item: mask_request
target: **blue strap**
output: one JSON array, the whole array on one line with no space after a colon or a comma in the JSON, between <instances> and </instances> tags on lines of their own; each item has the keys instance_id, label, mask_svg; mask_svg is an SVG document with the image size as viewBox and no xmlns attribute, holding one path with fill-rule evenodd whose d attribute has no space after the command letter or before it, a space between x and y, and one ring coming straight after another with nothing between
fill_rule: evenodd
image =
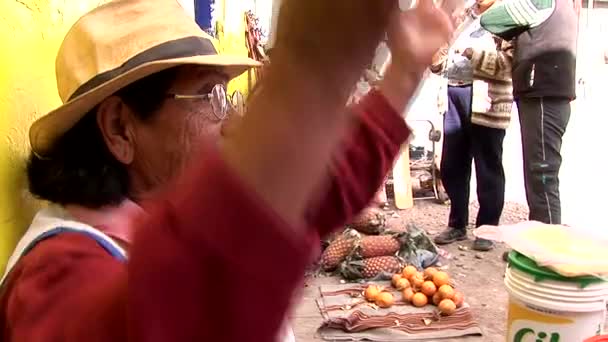
<instances>
[{"instance_id":1,"label":"blue strap","mask_svg":"<svg viewBox=\"0 0 608 342\"><path fill-rule=\"evenodd\" d=\"M32 250L37 244L47 239L58 235L64 233L75 233L79 234L84 235L94 240L105 250L114 258L121 262L125 262L127 259L123 252L117 248L106 239L90 232L66 227L59 227L48 231L42 234L32 241L24 250L21 256L22 257Z\"/></svg>"}]
</instances>

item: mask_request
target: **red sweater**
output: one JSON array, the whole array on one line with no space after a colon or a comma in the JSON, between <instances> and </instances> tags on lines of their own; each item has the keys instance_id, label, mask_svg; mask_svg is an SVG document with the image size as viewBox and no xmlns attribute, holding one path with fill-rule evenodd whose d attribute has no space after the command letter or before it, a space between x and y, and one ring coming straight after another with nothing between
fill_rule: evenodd
<instances>
[{"instance_id":1,"label":"red sweater","mask_svg":"<svg viewBox=\"0 0 608 342\"><path fill-rule=\"evenodd\" d=\"M361 123L347 140L332 169L331 184L321 204L310 210L308 237L293 236L283 220L241 183L216 152L207 152L199 163L180 181L178 189L146 209L149 215L137 225L137 234L129 250L129 262L119 263L91 239L77 234L66 233L43 241L19 261L7 281L0 303L3 341L21 342L170 341L272 341L276 336L294 294L321 236L343 224L367 205L378 188L409 132L403 120L378 93L371 93L359 106Z\"/></svg>"}]
</instances>

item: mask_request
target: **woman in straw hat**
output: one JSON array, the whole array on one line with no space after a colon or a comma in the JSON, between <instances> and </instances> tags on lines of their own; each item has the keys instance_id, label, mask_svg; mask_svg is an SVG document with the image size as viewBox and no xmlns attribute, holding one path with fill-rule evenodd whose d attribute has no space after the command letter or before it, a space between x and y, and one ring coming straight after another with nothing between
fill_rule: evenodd
<instances>
[{"instance_id":1,"label":"woman in straw hat","mask_svg":"<svg viewBox=\"0 0 608 342\"><path fill-rule=\"evenodd\" d=\"M315 241L366 206L410 132L400 115L437 47L445 43L452 27L446 16L427 0L414 10L401 14L396 11L397 1L284 0L272 62L241 124L229 132L222 128L229 111L224 84L257 63L246 58L218 55L209 39L173 0L119 0L106 4L83 16L66 35L56 61L58 89L64 105L33 123L29 133L33 152L27 168L31 193L52 204L38 213L10 260L2 281L1 308L4 341L273 341L276 337L295 290L314 251ZM394 61L382 84L344 116L347 98L387 27L390 32Z\"/></svg>"}]
</instances>

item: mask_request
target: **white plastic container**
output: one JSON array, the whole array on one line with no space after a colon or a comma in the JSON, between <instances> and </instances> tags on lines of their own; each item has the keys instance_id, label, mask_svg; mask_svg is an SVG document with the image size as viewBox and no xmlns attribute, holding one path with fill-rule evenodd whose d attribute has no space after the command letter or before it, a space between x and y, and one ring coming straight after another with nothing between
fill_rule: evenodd
<instances>
[{"instance_id":1,"label":"white plastic container","mask_svg":"<svg viewBox=\"0 0 608 342\"><path fill-rule=\"evenodd\" d=\"M507 325L507 342L578 342L602 333L606 316L606 305L608 298L608 282L592 277L567 278L540 266L530 259L516 252L511 252L509 256L509 264L505 276L505 283L509 296L508 318Z\"/></svg>"}]
</instances>

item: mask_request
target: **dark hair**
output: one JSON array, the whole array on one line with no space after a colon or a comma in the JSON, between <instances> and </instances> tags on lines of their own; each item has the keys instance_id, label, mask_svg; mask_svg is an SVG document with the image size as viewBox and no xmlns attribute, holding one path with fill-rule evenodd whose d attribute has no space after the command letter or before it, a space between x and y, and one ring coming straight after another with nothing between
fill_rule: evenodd
<instances>
[{"instance_id":1,"label":"dark hair","mask_svg":"<svg viewBox=\"0 0 608 342\"><path fill-rule=\"evenodd\" d=\"M31 152L27 165L27 174L30 192L38 198L62 205L77 204L92 208L119 203L128 195L129 181L126 166L115 159L106 146L96 119L97 107L88 113L56 142L49 152L40 157ZM149 76L122 89L116 94L143 120L150 118L161 106L169 88L176 78L177 68L172 68Z\"/></svg>"}]
</instances>

